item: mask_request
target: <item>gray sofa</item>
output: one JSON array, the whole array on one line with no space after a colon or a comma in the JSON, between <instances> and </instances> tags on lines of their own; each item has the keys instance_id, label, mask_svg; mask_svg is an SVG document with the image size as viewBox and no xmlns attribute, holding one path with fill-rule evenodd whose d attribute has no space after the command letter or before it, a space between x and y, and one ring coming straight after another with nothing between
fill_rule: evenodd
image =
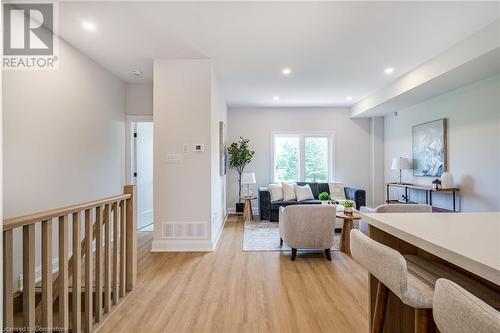
<instances>
[{"instance_id":1,"label":"gray sofa","mask_svg":"<svg viewBox=\"0 0 500 333\"><path fill-rule=\"evenodd\" d=\"M258 198L259 202L259 214L261 220L267 220L275 222L279 221L279 208L291 205L312 204L321 204L321 202L318 198L319 194L323 192L331 193L330 192L328 183L306 182L297 182L298 185L303 186L307 184L309 185L313 193L314 199L306 200L298 202L296 201L271 201L271 195L269 189L266 187L260 187L258 192L259 192ZM366 194L365 190L349 187L344 187L345 198L356 202L356 207L366 206Z\"/></svg>"}]
</instances>

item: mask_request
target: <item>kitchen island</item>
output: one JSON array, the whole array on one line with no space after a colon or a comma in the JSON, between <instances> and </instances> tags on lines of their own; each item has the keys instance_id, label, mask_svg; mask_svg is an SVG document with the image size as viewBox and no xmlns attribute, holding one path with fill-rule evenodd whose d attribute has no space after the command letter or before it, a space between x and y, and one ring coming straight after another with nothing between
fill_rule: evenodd
<instances>
[{"instance_id":1,"label":"kitchen island","mask_svg":"<svg viewBox=\"0 0 500 333\"><path fill-rule=\"evenodd\" d=\"M500 213L368 213L361 216L369 225L369 237L396 250L403 254L418 255L426 259L444 264L462 273L495 291L500 293ZM396 296L391 293L386 314L384 332L413 332L414 326L414 314L413 309L403 304ZM370 323L374 307L378 280L370 274L369 279L369 303Z\"/></svg>"}]
</instances>

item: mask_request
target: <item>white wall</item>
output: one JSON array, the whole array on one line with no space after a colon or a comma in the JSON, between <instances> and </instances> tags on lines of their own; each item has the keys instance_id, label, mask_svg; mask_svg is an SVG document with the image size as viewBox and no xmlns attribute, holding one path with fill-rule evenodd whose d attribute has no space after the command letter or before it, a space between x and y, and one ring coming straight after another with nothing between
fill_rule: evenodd
<instances>
[{"instance_id":1,"label":"white wall","mask_svg":"<svg viewBox=\"0 0 500 333\"><path fill-rule=\"evenodd\" d=\"M216 245L224 219L225 176L219 176L219 121L225 121L227 116L226 104L213 71L212 62L207 59L166 60L156 59L154 65L154 226L153 251L212 251ZM163 233L164 225L168 227L175 225L176 234L167 236ZM194 150L194 144L204 144L204 152L198 152ZM168 155L180 158L175 162L167 161ZM206 230L206 235L200 232L200 228Z\"/></svg>"},{"instance_id":2,"label":"white wall","mask_svg":"<svg viewBox=\"0 0 500 333\"><path fill-rule=\"evenodd\" d=\"M366 190L368 203L371 197L370 149L371 145L370 128L370 119L351 119L349 108L253 108L247 109L237 108L228 110L229 139L228 144L237 140L241 136L250 139L250 148L256 151L252 162L247 166L246 171L255 172L257 184L254 188L254 193L257 193L257 187L268 185L271 181L271 132L276 131L333 131L335 135L334 178L338 181L343 181L346 185L358 187ZM237 172L231 168L228 173L227 190L227 209L234 209L238 197ZM255 209L258 202L254 202Z\"/></svg>"},{"instance_id":3,"label":"white wall","mask_svg":"<svg viewBox=\"0 0 500 333\"><path fill-rule=\"evenodd\" d=\"M126 84L126 115L153 115L153 86L150 84Z\"/></svg>"},{"instance_id":4,"label":"white wall","mask_svg":"<svg viewBox=\"0 0 500 333\"><path fill-rule=\"evenodd\" d=\"M211 180L212 191L211 196L212 208L212 230L211 234L212 242L216 242L217 238L220 236L226 215L225 203L226 201L226 176L220 176L220 171L219 122L222 121L225 123L226 131L225 136L227 141L227 109L225 99L220 88L214 71L212 69L211 96L211 123L210 127L211 137Z\"/></svg>"},{"instance_id":5,"label":"white wall","mask_svg":"<svg viewBox=\"0 0 500 333\"><path fill-rule=\"evenodd\" d=\"M59 69L52 71L3 71L4 161L4 217L13 217L47 209L54 208L121 193L124 182L125 142L125 87L124 83L60 39ZM16 277L21 271L22 259L18 257L14 260ZM21 254L20 237L16 233L14 253ZM37 266L40 259L37 249ZM53 250L57 256L57 245Z\"/></svg>"},{"instance_id":6,"label":"white wall","mask_svg":"<svg viewBox=\"0 0 500 333\"><path fill-rule=\"evenodd\" d=\"M455 183L460 187L462 211L500 211L500 75L495 75L468 85L418 104L398 111L397 117L393 114L385 117L385 181L395 181L398 171L390 170L391 161L393 157L400 156L411 158L412 151L411 142L412 126L422 123L442 118L448 118L448 170L454 177ZM413 177L411 170L404 172L403 181L430 184L433 178L425 177ZM446 208L451 207L451 196L442 195L438 196L434 195L433 204ZM424 197L412 192L412 199L424 201Z\"/></svg>"},{"instance_id":7,"label":"white wall","mask_svg":"<svg viewBox=\"0 0 500 333\"><path fill-rule=\"evenodd\" d=\"M153 246L153 250L158 251L182 249L182 243L188 247L197 246L205 248L210 242L211 200L211 163L210 126L211 122L210 103L211 65L210 60L154 60L154 228L155 232ZM162 235L162 223L204 223L208 229L208 236L202 240L164 239ZM167 154L176 154L183 160L178 163L167 163ZM205 144L205 152L194 152L192 144ZM183 152L184 144L188 144L189 152Z\"/></svg>"}]
</instances>

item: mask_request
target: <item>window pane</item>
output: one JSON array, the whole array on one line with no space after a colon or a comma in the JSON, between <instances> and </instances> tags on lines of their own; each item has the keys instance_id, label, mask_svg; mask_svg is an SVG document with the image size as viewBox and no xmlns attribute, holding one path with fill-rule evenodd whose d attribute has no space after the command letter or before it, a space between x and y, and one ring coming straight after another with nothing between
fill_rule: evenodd
<instances>
[{"instance_id":1,"label":"window pane","mask_svg":"<svg viewBox=\"0 0 500 333\"><path fill-rule=\"evenodd\" d=\"M328 182L328 137L306 137L304 140L304 174L306 182Z\"/></svg>"},{"instance_id":2,"label":"window pane","mask_svg":"<svg viewBox=\"0 0 500 333\"><path fill-rule=\"evenodd\" d=\"M282 181L286 182L299 180L299 159L300 141L299 137L275 137L275 181Z\"/></svg>"}]
</instances>

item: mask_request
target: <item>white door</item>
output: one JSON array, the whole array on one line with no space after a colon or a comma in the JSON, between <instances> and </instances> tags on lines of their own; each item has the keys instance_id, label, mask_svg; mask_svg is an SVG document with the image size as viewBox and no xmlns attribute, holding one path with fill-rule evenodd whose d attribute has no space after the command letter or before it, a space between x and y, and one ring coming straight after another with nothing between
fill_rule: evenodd
<instances>
[{"instance_id":1,"label":"white door","mask_svg":"<svg viewBox=\"0 0 500 333\"><path fill-rule=\"evenodd\" d=\"M138 122L136 125L135 150L136 174L137 196L138 222L137 222L138 230L153 223L153 122Z\"/></svg>"}]
</instances>

